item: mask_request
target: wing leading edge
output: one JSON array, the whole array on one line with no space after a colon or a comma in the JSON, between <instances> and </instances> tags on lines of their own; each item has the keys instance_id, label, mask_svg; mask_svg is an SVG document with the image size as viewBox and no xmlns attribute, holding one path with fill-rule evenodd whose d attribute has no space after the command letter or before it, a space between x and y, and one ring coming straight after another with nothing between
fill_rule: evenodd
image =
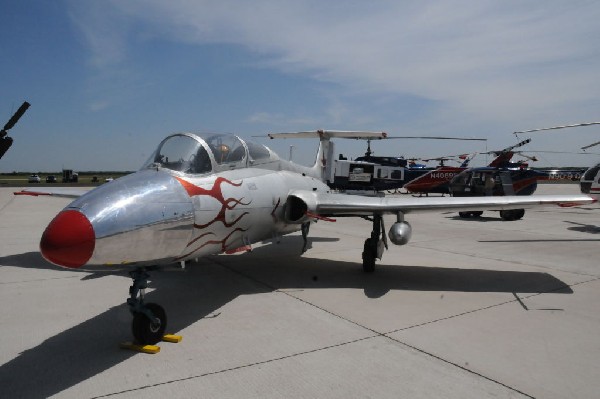
<instances>
[{"instance_id":1,"label":"wing leading edge","mask_svg":"<svg viewBox=\"0 0 600 399\"><path fill-rule=\"evenodd\" d=\"M370 215L374 213L383 214L439 212L448 211L506 210L531 208L539 206L545 206L556 205L564 207L590 204L596 201L587 195L545 195L486 197L430 197L424 198L368 197L340 194L314 192L302 190L295 190L290 193L290 197L295 199L296 204L306 206L306 211L316 215L327 216Z\"/></svg>"},{"instance_id":2,"label":"wing leading edge","mask_svg":"<svg viewBox=\"0 0 600 399\"><path fill-rule=\"evenodd\" d=\"M14 195L42 196L49 196L69 198L77 198L81 196L93 188L87 187L57 187L53 188L47 187L49 188L41 188L37 190L24 189L18 192L14 192Z\"/></svg>"}]
</instances>

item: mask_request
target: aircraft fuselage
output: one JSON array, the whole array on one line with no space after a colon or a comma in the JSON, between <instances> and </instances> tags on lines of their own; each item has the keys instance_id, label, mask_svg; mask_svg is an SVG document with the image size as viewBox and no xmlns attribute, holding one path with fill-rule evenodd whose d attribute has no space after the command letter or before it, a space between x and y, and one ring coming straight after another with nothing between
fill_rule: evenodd
<instances>
[{"instance_id":1,"label":"aircraft fuselage","mask_svg":"<svg viewBox=\"0 0 600 399\"><path fill-rule=\"evenodd\" d=\"M84 265L155 265L187 260L207 255L246 249L251 244L276 236L300 230L302 221L286 221L284 208L288 194L293 188L320 192L329 190L319 179L288 171L257 168L247 168L237 170L219 172L205 176L184 176L165 169L146 169L106 184L78 198L57 215L45 231L40 244L43 255L53 263L68 267L80 267Z\"/></svg>"}]
</instances>

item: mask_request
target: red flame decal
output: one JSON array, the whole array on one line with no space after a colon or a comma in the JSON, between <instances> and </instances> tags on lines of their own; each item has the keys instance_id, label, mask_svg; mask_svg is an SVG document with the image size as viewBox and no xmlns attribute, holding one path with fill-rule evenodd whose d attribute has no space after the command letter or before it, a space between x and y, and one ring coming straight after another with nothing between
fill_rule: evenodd
<instances>
[{"instance_id":1,"label":"red flame decal","mask_svg":"<svg viewBox=\"0 0 600 399\"><path fill-rule=\"evenodd\" d=\"M226 220L226 210L232 210L239 205L248 205L252 202L243 202L243 198L224 198L222 191L222 184L225 183L235 187L240 187L243 182L235 183L222 177L217 177L211 189L207 189L202 187L197 186L183 179L175 177L182 185L190 197L199 196L208 196L214 198L221 204L221 208L214 219L205 224L193 224L196 229L203 229L219 221L227 228L231 227L238 223L241 219L250 212L244 212L229 224ZM188 257L203 248L209 245L220 244L222 253L227 251L227 242L234 233L247 231L246 229L236 228L221 240L214 239L205 242L184 255L178 258L178 260ZM217 235L213 232L205 232L188 243L188 248L203 238L209 235Z\"/></svg>"},{"instance_id":2,"label":"red flame decal","mask_svg":"<svg viewBox=\"0 0 600 399\"><path fill-rule=\"evenodd\" d=\"M221 252L226 252L227 248L227 241L234 233L239 232L243 232L247 229L236 228L229 233L226 237L221 240L210 240L204 243L190 252L183 255L177 259L177 261L185 258L189 256L195 252L198 251L208 245L221 244ZM206 233L208 234L203 234L200 238L207 235L213 233ZM191 241L193 242L197 240ZM192 244L190 243L188 246Z\"/></svg>"},{"instance_id":3,"label":"red flame decal","mask_svg":"<svg viewBox=\"0 0 600 399\"><path fill-rule=\"evenodd\" d=\"M233 221L229 223L226 222L225 217L226 210L232 210L238 205L247 205L251 202L242 202L243 198L238 199L234 198L224 198L221 187L222 183L227 183L235 187L240 187L243 182L235 183L222 177L217 177L211 189L210 190L194 185L187 181L177 177L176 178L182 185L190 197L205 195L213 198L220 202L222 206L221 209L215 218L206 224L194 224L194 228L202 229L207 227L218 221L222 222L225 227L231 227L250 212L244 212Z\"/></svg>"}]
</instances>

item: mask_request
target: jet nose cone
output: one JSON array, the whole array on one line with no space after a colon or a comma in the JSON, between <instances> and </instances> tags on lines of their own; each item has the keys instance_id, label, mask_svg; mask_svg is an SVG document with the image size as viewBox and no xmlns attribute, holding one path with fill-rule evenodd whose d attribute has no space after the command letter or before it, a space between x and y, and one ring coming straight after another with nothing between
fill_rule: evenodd
<instances>
[{"instance_id":1,"label":"jet nose cone","mask_svg":"<svg viewBox=\"0 0 600 399\"><path fill-rule=\"evenodd\" d=\"M50 262L60 266L71 268L78 268L84 265L92 256L95 246L95 232L90 222L85 215L78 211L74 210L66 210L59 213L50 223L44 232L41 239L40 248L43 257Z\"/></svg>"}]
</instances>

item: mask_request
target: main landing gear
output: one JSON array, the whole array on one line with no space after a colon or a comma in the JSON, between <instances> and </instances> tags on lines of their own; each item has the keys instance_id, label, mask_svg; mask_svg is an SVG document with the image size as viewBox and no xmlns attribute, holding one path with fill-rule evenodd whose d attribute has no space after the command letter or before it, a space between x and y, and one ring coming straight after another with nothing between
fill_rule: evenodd
<instances>
[{"instance_id":1,"label":"main landing gear","mask_svg":"<svg viewBox=\"0 0 600 399\"><path fill-rule=\"evenodd\" d=\"M134 337L138 344L143 345L152 345L162 340L165 332L167 321L166 313L162 307L154 303L145 303L144 298L145 290L148 285L149 274L143 266L129 273L133 280L133 284L129 290L130 297L126 300L133 315L132 330Z\"/></svg>"},{"instance_id":2,"label":"main landing gear","mask_svg":"<svg viewBox=\"0 0 600 399\"><path fill-rule=\"evenodd\" d=\"M514 209L510 210L500 210L500 217L505 221L512 221L521 219L525 213L525 209ZM460 218L476 218L480 217L483 213L482 211L464 211L459 213Z\"/></svg>"},{"instance_id":3,"label":"main landing gear","mask_svg":"<svg viewBox=\"0 0 600 399\"><path fill-rule=\"evenodd\" d=\"M461 218L476 218L480 217L483 213L482 211L463 211L458 213Z\"/></svg>"},{"instance_id":4,"label":"main landing gear","mask_svg":"<svg viewBox=\"0 0 600 399\"><path fill-rule=\"evenodd\" d=\"M503 220L508 221L513 221L521 219L524 215L526 210L522 209L514 209L512 210L504 210L500 211L500 215Z\"/></svg>"},{"instance_id":5,"label":"main landing gear","mask_svg":"<svg viewBox=\"0 0 600 399\"><path fill-rule=\"evenodd\" d=\"M384 249L388 249L387 240L383 219L381 215L375 214L372 219L364 217L368 220L372 220L373 224L373 229L371 233L371 237L365 240L363 253L362 254L364 272L371 273L375 270L375 259L381 259Z\"/></svg>"}]
</instances>

